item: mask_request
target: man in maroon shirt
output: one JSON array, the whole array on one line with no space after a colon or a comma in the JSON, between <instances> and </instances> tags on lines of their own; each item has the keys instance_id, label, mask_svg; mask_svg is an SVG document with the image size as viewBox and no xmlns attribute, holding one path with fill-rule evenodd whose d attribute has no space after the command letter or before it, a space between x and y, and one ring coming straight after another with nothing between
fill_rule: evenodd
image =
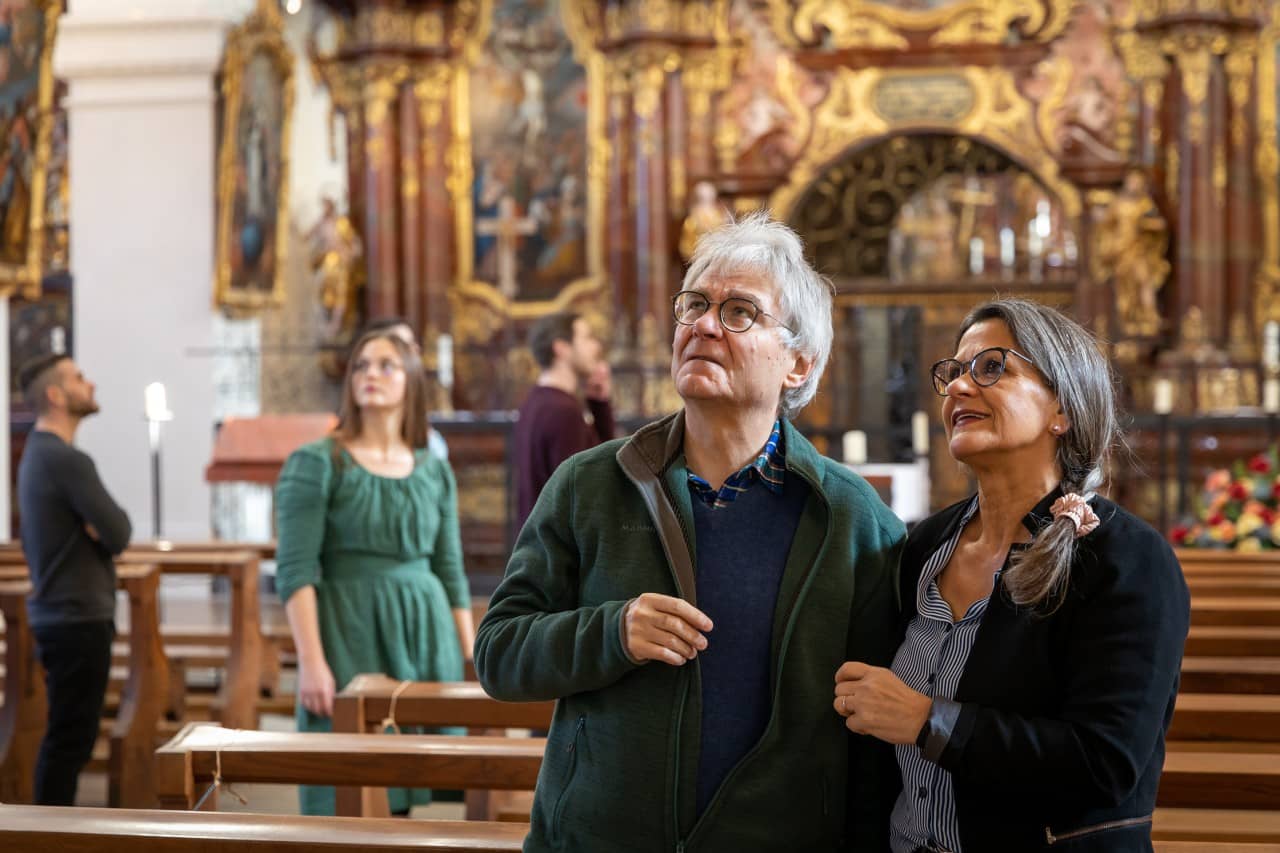
<instances>
[{"instance_id":1,"label":"man in maroon shirt","mask_svg":"<svg viewBox=\"0 0 1280 853\"><path fill-rule=\"evenodd\" d=\"M615 422L610 401L610 373L608 364L603 358L603 348L587 321L576 313L550 314L537 322L530 332L529 343L533 356L541 370L537 383L520 409L514 435L517 497L517 524L522 527L543 488L559 464L570 456L613 438ZM591 423L585 419L583 403L577 395L581 387Z\"/></svg>"}]
</instances>

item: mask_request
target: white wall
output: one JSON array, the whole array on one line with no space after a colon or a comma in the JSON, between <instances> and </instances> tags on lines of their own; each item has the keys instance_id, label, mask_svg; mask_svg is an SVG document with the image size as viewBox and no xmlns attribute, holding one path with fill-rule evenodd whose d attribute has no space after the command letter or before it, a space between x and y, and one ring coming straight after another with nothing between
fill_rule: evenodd
<instances>
[{"instance_id":1,"label":"white wall","mask_svg":"<svg viewBox=\"0 0 1280 853\"><path fill-rule=\"evenodd\" d=\"M219 61L228 18L244 13L242 0L74 0L64 19L55 53L55 73L68 81L71 265L75 278L73 317L76 360L96 386L102 412L82 425L79 443L95 459L106 486L130 513L137 540L153 537L149 453L143 411L143 388L152 381L165 382L175 419L165 427L163 449L163 533L167 538L192 540L209 537L210 493L202 472L211 455L214 394L209 350L213 342L211 287L213 265L215 140L213 75Z\"/></svg>"}]
</instances>

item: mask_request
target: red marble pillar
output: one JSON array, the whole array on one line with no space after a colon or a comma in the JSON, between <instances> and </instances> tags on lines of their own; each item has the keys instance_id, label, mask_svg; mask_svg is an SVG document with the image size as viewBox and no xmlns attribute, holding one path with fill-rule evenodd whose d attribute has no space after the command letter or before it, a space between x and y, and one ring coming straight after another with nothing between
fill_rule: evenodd
<instances>
[{"instance_id":1,"label":"red marble pillar","mask_svg":"<svg viewBox=\"0 0 1280 853\"><path fill-rule=\"evenodd\" d=\"M399 230L398 226L399 196L397 160L399 135L398 128L398 85L388 72L375 64L365 68L364 103L364 173L362 177L365 198L364 229L367 268L366 307L369 318L402 313L400 277Z\"/></svg>"},{"instance_id":2,"label":"red marble pillar","mask_svg":"<svg viewBox=\"0 0 1280 853\"><path fill-rule=\"evenodd\" d=\"M632 168L631 114L632 108L628 80L624 71L614 69L609 74L606 134L609 151L606 175L606 267L619 329L623 349L633 347L637 339L636 320L638 316L636 286L634 205L631 189Z\"/></svg>"},{"instance_id":3,"label":"red marble pillar","mask_svg":"<svg viewBox=\"0 0 1280 853\"><path fill-rule=\"evenodd\" d=\"M422 185L421 166L418 157L420 146L420 132L417 103L413 89L407 86L400 89L398 101L399 145L399 185L401 268L401 290L399 301L401 313L414 329L422 330L422 308L419 297L422 291L422 256L424 252L424 243L419 237L424 223L420 202Z\"/></svg>"},{"instance_id":4,"label":"red marble pillar","mask_svg":"<svg viewBox=\"0 0 1280 853\"><path fill-rule=\"evenodd\" d=\"M417 162L420 174L421 188L418 211L420 226L414 233L421 250L419 254L421 286L415 298L427 346L433 345L435 337L450 330L448 291L454 279L454 260L453 201L449 191L449 173L448 160L454 140L450 106L452 69L442 63L423 70L414 86L417 122L420 132Z\"/></svg>"},{"instance_id":5,"label":"red marble pillar","mask_svg":"<svg viewBox=\"0 0 1280 853\"><path fill-rule=\"evenodd\" d=\"M1257 213L1259 201L1256 188L1257 178L1254 168L1254 152L1258 143L1253 118L1256 112L1256 82L1254 78L1256 39L1239 46L1225 57L1228 95L1226 209L1225 244L1226 312L1229 339L1237 355L1248 357L1252 354L1254 329L1252 285L1258 262L1258 251L1262 235ZM1236 338L1241 334L1246 336L1242 341Z\"/></svg>"},{"instance_id":6,"label":"red marble pillar","mask_svg":"<svg viewBox=\"0 0 1280 853\"><path fill-rule=\"evenodd\" d=\"M671 323L668 303L672 292L669 273L670 233L667 156L669 142L665 122L665 71L657 65L637 70L633 79L634 93L634 158L636 261L636 287L641 329L648 330L649 339L641 341L642 346L652 346L663 339Z\"/></svg>"}]
</instances>

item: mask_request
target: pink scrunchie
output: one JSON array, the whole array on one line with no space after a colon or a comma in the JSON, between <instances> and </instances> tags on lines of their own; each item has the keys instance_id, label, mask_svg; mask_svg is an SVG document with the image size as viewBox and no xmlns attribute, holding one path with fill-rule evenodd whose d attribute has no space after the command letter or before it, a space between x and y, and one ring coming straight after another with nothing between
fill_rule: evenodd
<instances>
[{"instance_id":1,"label":"pink scrunchie","mask_svg":"<svg viewBox=\"0 0 1280 853\"><path fill-rule=\"evenodd\" d=\"M1077 493L1068 493L1058 498L1051 507L1051 513L1055 520L1065 516L1071 519L1077 528L1075 538L1083 537L1097 528L1100 524L1100 520L1083 496Z\"/></svg>"}]
</instances>

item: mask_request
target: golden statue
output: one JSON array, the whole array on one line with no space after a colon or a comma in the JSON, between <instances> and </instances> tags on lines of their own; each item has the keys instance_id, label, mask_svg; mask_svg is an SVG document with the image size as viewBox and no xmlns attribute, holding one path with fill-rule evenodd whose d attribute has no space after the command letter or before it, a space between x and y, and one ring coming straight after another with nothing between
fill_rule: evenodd
<instances>
[{"instance_id":1,"label":"golden statue","mask_svg":"<svg viewBox=\"0 0 1280 853\"><path fill-rule=\"evenodd\" d=\"M678 248L681 257L687 262L692 255L698 240L702 235L721 226L731 220L730 214L718 200L717 188L710 181L699 181L693 188L694 201L683 223Z\"/></svg>"},{"instance_id":2,"label":"golden statue","mask_svg":"<svg viewBox=\"0 0 1280 853\"><path fill-rule=\"evenodd\" d=\"M358 301L360 288L364 285L363 243L349 217L337 214L335 202L326 198L323 203L325 211L307 236L311 249L311 267L319 287L321 305L324 312L324 339L331 342L346 342L353 336L359 321Z\"/></svg>"},{"instance_id":3,"label":"golden statue","mask_svg":"<svg viewBox=\"0 0 1280 853\"><path fill-rule=\"evenodd\" d=\"M1111 271L1120 330L1123 335L1146 337L1157 335L1162 321L1156 302L1156 296L1167 280L1171 267L1166 257L1168 245L1168 227L1150 195L1146 175L1135 169L1126 176L1123 187L1108 207L1098 227L1098 256L1104 270Z\"/></svg>"}]
</instances>

